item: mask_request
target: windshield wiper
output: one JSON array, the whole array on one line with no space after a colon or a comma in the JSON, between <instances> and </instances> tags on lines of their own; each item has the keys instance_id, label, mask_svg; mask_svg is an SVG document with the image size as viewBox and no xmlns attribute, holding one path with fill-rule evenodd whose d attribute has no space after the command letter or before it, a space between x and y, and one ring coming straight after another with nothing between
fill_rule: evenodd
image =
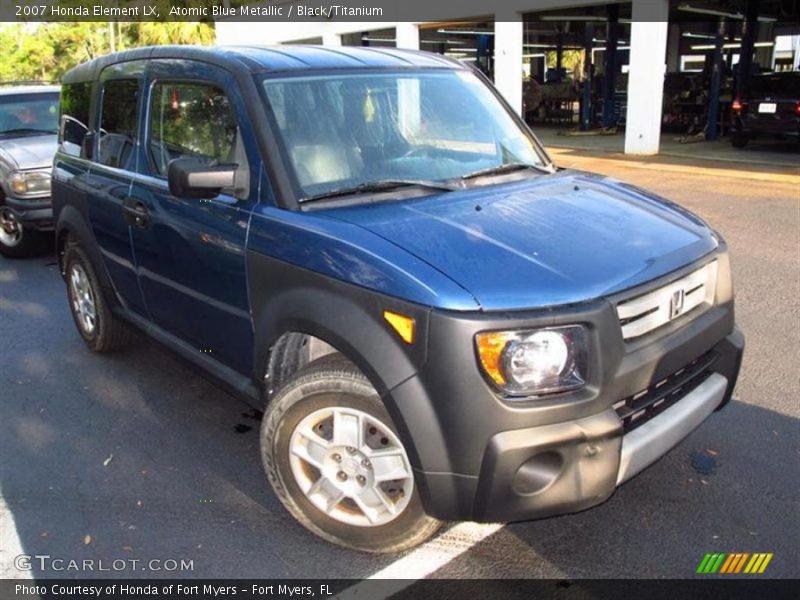
<instances>
[{"instance_id":1,"label":"windshield wiper","mask_svg":"<svg viewBox=\"0 0 800 600\"><path fill-rule=\"evenodd\" d=\"M466 180L491 175L498 175L520 170L536 170L544 173L551 174L550 170L544 166L526 163L516 162L502 164L494 167L492 167L478 170L462 176L461 179Z\"/></svg>"},{"instance_id":2,"label":"windshield wiper","mask_svg":"<svg viewBox=\"0 0 800 600\"><path fill-rule=\"evenodd\" d=\"M9 130L0 131L0 135L17 134L37 133L40 134L54 134L58 132L51 130L45 130L33 128L14 128Z\"/></svg>"},{"instance_id":3,"label":"windshield wiper","mask_svg":"<svg viewBox=\"0 0 800 600\"><path fill-rule=\"evenodd\" d=\"M406 187L420 187L433 190L442 191L453 191L460 188L442 181L389 179L365 183L336 189L326 192L301 198L298 202L303 203L351 195L388 191L395 189Z\"/></svg>"}]
</instances>

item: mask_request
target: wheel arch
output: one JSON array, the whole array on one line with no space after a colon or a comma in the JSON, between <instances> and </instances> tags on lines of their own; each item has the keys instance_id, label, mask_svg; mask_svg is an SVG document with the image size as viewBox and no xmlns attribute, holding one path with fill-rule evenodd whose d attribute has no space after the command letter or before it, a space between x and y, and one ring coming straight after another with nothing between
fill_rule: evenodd
<instances>
[{"instance_id":1,"label":"wheel arch","mask_svg":"<svg viewBox=\"0 0 800 600\"><path fill-rule=\"evenodd\" d=\"M98 279L105 292L106 300L116 305L117 299L98 246L91 230L80 211L71 205L65 205L59 214L55 229L56 255L60 271L63 277L65 266L64 261L68 240L73 240L73 243L79 244L91 261Z\"/></svg>"},{"instance_id":2,"label":"wheel arch","mask_svg":"<svg viewBox=\"0 0 800 600\"><path fill-rule=\"evenodd\" d=\"M292 352L303 352L293 372L312 360L331 353L341 354L357 367L372 384L381 397L386 396L391 389L417 372L417 366L401 346L402 342L386 323L381 322L367 309L351 299L319 290L288 290L275 297L254 314L260 315L255 319L255 364L259 370L258 376L273 377L283 357ZM283 372L283 382L292 374Z\"/></svg>"},{"instance_id":3,"label":"wheel arch","mask_svg":"<svg viewBox=\"0 0 800 600\"><path fill-rule=\"evenodd\" d=\"M260 382L269 372L271 358L275 365L275 352L284 352L287 338L294 336L295 346L303 340L323 346L325 352L336 351L355 365L374 387L395 424L414 464L418 464L415 443L403 416L411 407L397 405L391 391L417 374L426 361L429 308L393 298L258 254L250 253L248 260L248 275L255 341L254 352L255 378ZM406 344L383 317L385 309L414 318L415 332L413 344Z\"/></svg>"}]
</instances>

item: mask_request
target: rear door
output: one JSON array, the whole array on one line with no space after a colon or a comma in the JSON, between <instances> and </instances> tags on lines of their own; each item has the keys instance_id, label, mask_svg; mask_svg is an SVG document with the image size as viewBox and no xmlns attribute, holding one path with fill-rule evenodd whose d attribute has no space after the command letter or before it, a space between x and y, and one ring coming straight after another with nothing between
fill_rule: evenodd
<instances>
[{"instance_id":1,"label":"rear door","mask_svg":"<svg viewBox=\"0 0 800 600\"><path fill-rule=\"evenodd\" d=\"M138 118L144 81L144 63L140 61L110 66L101 73L98 91L97 115L93 154L86 183L88 216L106 267L118 295L126 307L140 314L146 313L139 287L130 234L131 217L126 207L130 194L133 173L137 170Z\"/></svg>"},{"instance_id":2,"label":"rear door","mask_svg":"<svg viewBox=\"0 0 800 600\"><path fill-rule=\"evenodd\" d=\"M143 219L131 229L141 288L151 319L159 326L194 346L198 352L206 353L243 373L251 373L253 337L246 280L245 246L251 211L255 202L255 191L235 194L228 189L212 200L178 198L170 193L167 176L170 161L185 156L200 158L209 163L238 163L251 181L257 175L259 162L254 139L242 118L246 111L232 75L214 66L187 60L163 59L148 62L148 90L141 133L142 141L138 170L130 195ZM250 183L250 191L258 187Z\"/></svg>"}]
</instances>

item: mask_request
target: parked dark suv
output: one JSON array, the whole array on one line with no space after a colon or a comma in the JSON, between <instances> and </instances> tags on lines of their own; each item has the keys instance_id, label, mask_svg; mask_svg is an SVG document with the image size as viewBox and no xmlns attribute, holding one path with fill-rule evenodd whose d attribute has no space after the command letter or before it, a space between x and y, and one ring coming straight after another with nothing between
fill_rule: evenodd
<instances>
[{"instance_id":1,"label":"parked dark suv","mask_svg":"<svg viewBox=\"0 0 800 600\"><path fill-rule=\"evenodd\" d=\"M397 551L431 537L442 520L520 520L581 510L605 501L619 485L650 465L732 397L744 341L735 325L730 266L725 242L702 221L677 205L614 179L556 168L533 135L480 74L446 57L402 50L292 46L276 48L148 48L111 55L77 67L63 78L64 123L53 178L59 256L77 329L91 349L102 353L122 346L132 326L183 357L264 412L260 448L268 479L286 508L307 528L332 542L367 551Z\"/></svg>"},{"instance_id":2,"label":"parked dark suv","mask_svg":"<svg viewBox=\"0 0 800 600\"><path fill-rule=\"evenodd\" d=\"M742 148L752 139L759 137L777 137L792 140L796 142L800 141L800 72L780 72L754 76L750 79L747 94L735 99L732 105L732 128L731 140L734 147Z\"/></svg>"}]
</instances>

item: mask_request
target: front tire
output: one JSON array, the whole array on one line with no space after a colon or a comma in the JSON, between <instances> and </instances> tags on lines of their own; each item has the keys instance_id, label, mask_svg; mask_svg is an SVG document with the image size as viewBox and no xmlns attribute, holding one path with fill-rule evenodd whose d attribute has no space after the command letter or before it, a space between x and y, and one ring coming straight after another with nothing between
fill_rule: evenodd
<instances>
[{"instance_id":1,"label":"front tire","mask_svg":"<svg viewBox=\"0 0 800 600\"><path fill-rule=\"evenodd\" d=\"M127 326L112 313L106 300L93 266L85 251L77 245L68 245L64 259L66 279L69 303L72 315L80 334L91 350L98 353L104 353L116 350L126 345L130 341L131 333Z\"/></svg>"},{"instance_id":2,"label":"front tire","mask_svg":"<svg viewBox=\"0 0 800 600\"><path fill-rule=\"evenodd\" d=\"M41 254L45 249L47 236L41 232L30 229L26 229L9 208L0 205L0 254L8 258L27 258Z\"/></svg>"},{"instance_id":3,"label":"front tire","mask_svg":"<svg viewBox=\"0 0 800 600\"><path fill-rule=\"evenodd\" d=\"M417 489L409 460L390 417L373 387L354 365L339 355L329 355L309 364L289 380L278 392L268 407L262 423L261 450L265 470L275 492L288 511L307 529L328 541L350 548L373 553L398 552L422 543L438 530L440 522L425 513Z\"/></svg>"}]
</instances>

